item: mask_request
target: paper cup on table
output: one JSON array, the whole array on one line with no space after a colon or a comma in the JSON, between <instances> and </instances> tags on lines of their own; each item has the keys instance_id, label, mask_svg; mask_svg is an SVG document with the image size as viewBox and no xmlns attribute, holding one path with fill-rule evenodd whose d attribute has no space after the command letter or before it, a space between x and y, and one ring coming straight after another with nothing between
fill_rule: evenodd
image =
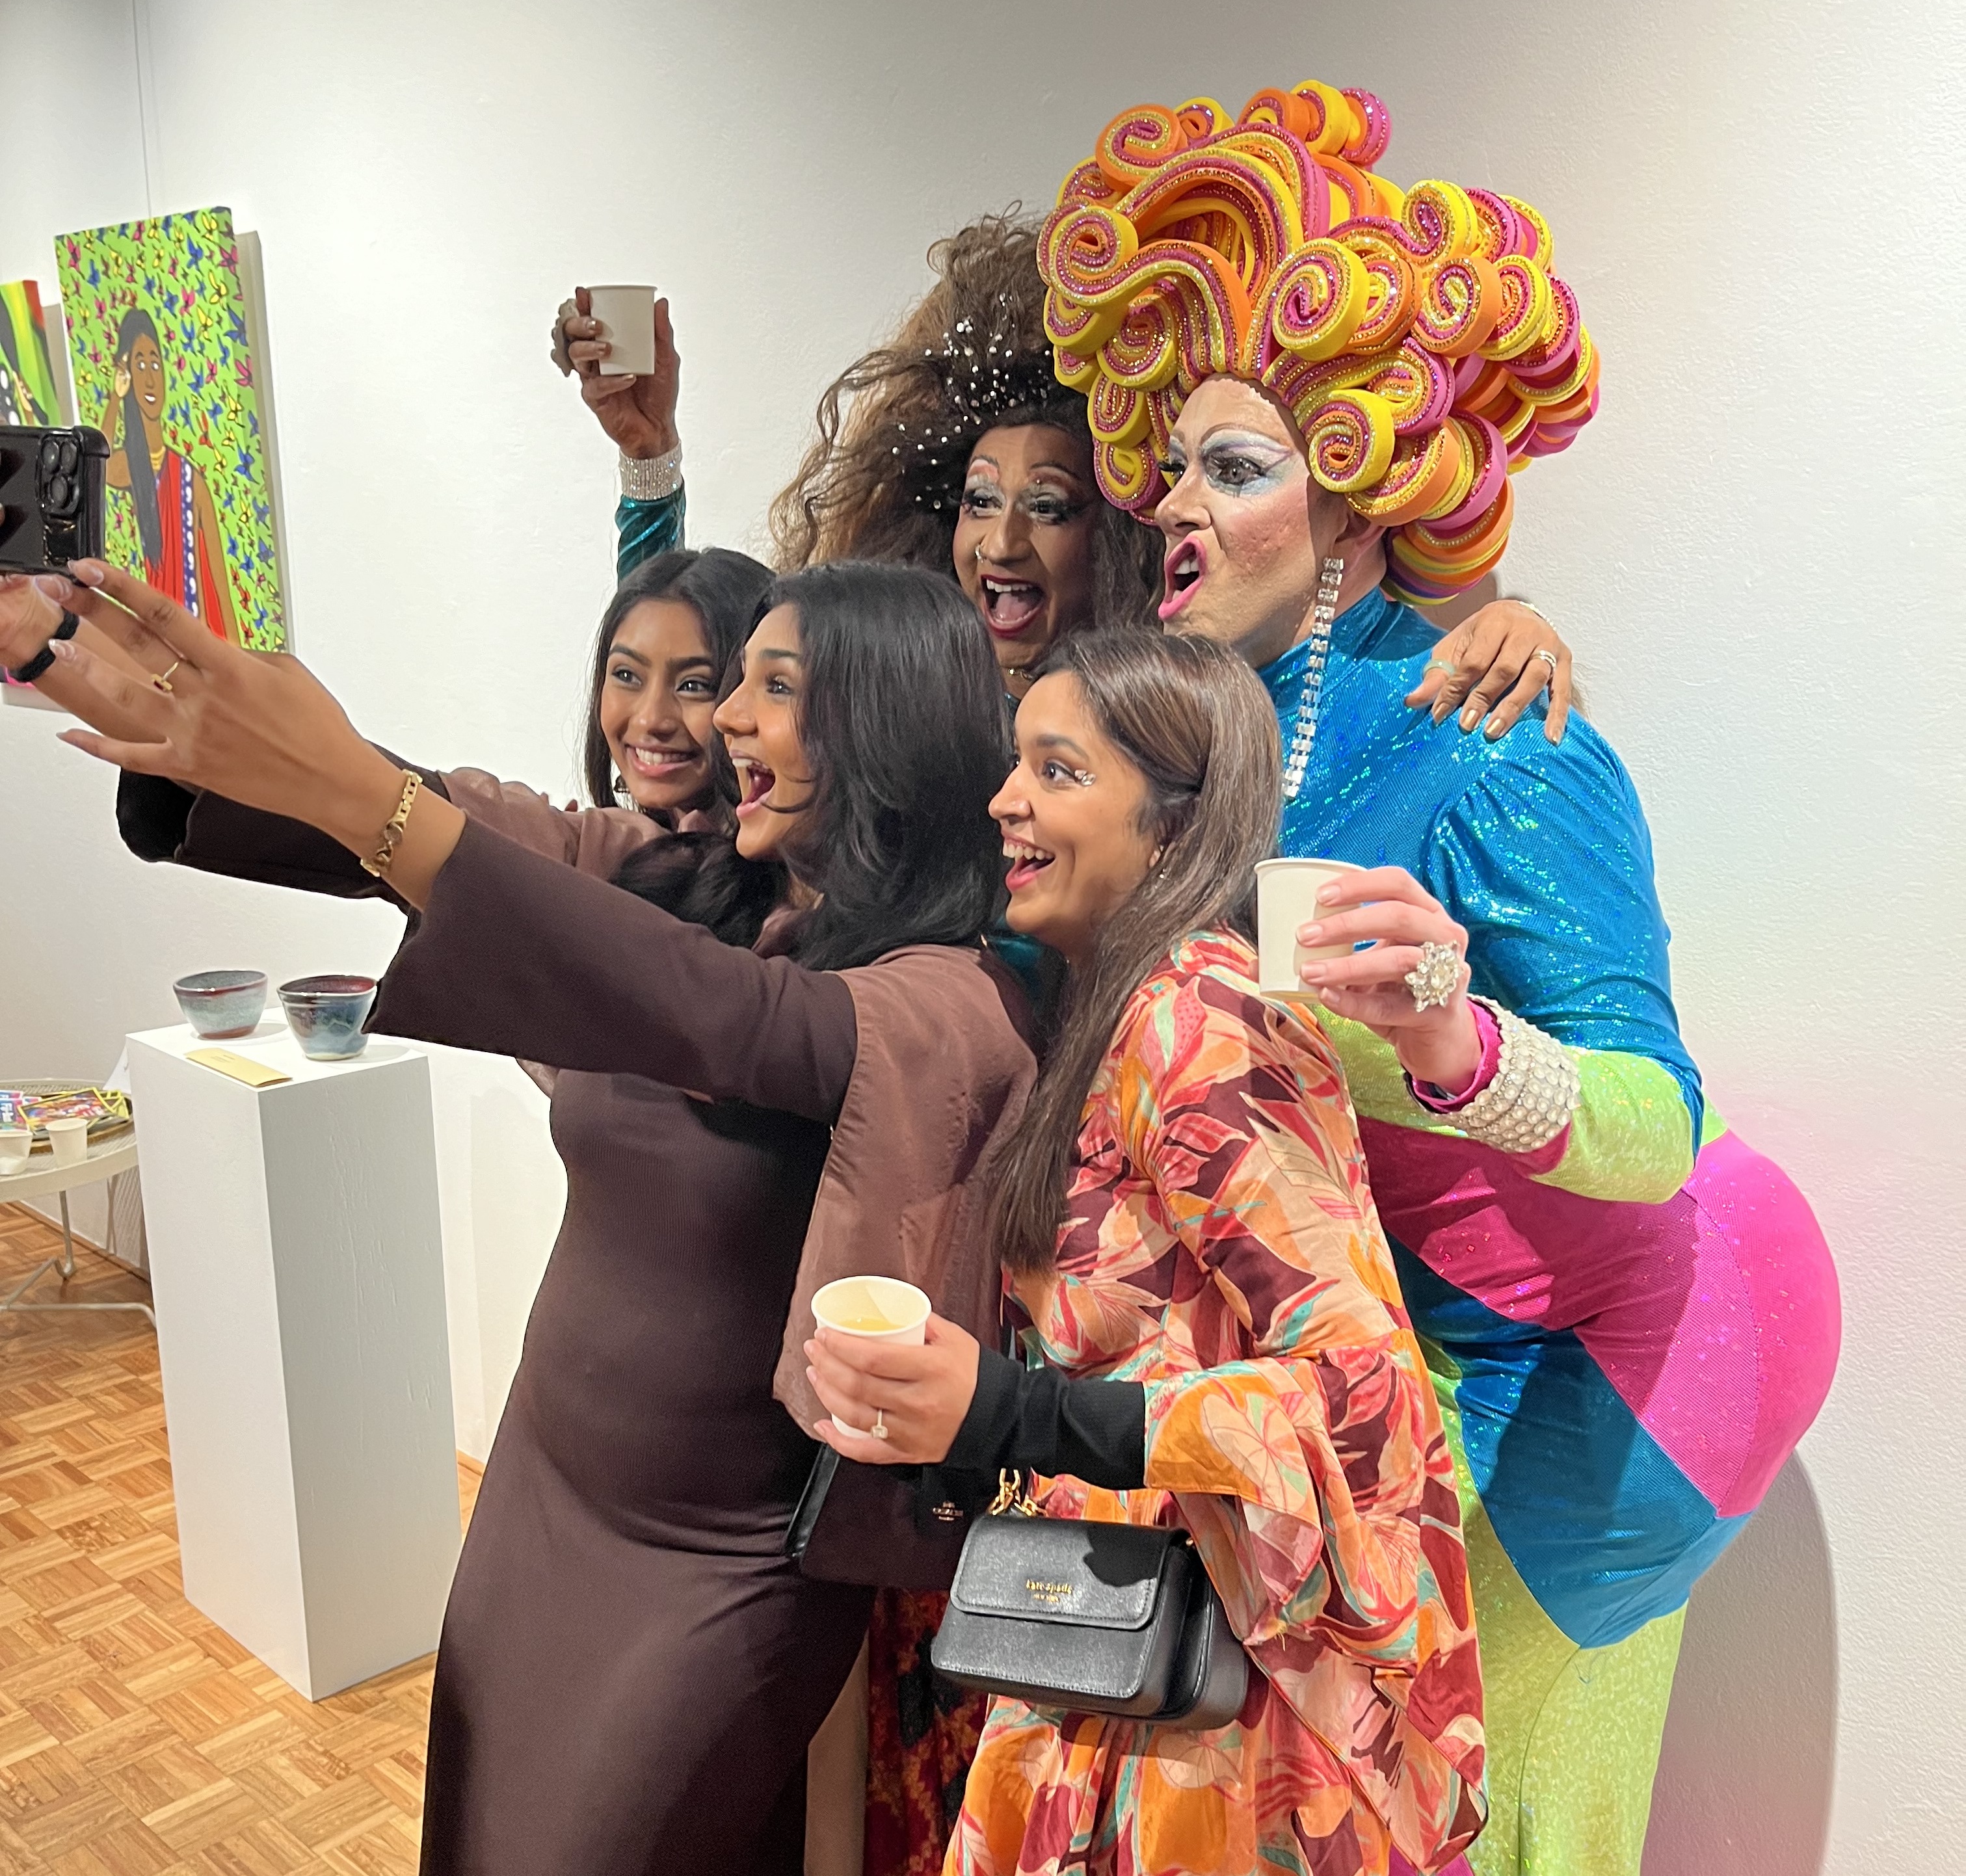
<instances>
[{"instance_id":1,"label":"paper cup on table","mask_svg":"<svg viewBox=\"0 0 1966 1876\"><path fill-rule=\"evenodd\" d=\"M18 1173L27 1166L32 1149L32 1132L28 1128L0 1128L0 1177Z\"/></svg>"},{"instance_id":2,"label":"paper cup on table","mask_svg":"<svg viewBox=\"0 0 1966 1876\"><path fill-rule=\"evenodd\" d=\"M1307 947L1297 943L1297 928L1323 915L1317 896L1323 887L1345 875L1365 870L1350 862L1324 859L1280 859L1259 862L1256 868L1259 986L1265 994L1314 1000L1300 982L1299 973L1304 963L1349 956L1355 947L1349 943Z\"/></svg>"},{"instance_id":3,"label":"paper cup on table","mask_svg":"<svg viewBox=\"0 0 1966 1876\"><path fill-rule=\"evenodd\" d=\"M82 1163L87 1157L89 1122L84 1118L50 1119L44 1124L50 1139L54 1163L60 1166L72 1166Z\"/></svg>"},{"instance_id":4,"label":"paper cup on table","mask_svg":"<svg viewBox=\"0 0 1966 1876\"><path fill-rule=\"evenodd\" d=\"M591 314L601 327L598 336L608 341L612 350L600 363L599 372L604 376L645 376L655 369L653 315L655 289L652 285L615 285L590 288Z\"/></svg>"},{"instance_id":5,"label":"paper cup on table","mask_svg":"<svg viewBox=\"0 0 1966 1876\"><path fill-rule=\"evenodd\" d=\"M821 1287L813 1297L812 1308L818 1325L836 1333L907 1346L923 1345L927 1320L931 1310L930 1298L917 1287L899 1279L871 1275L836 1280ZM863 1434L872 1430L836 1420L835 1423Z\"/></svg>"}]
</instances>

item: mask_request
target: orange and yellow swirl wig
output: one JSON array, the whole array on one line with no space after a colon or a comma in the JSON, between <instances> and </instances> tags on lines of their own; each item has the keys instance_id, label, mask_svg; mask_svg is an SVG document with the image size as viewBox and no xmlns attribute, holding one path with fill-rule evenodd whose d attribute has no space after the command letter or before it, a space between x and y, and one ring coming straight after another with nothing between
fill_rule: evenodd
<instances>
[{"instance_id":1,"label":"orange and yellow swirl wig","mask_svg":"<svg viewBox=\"0 0 1966 1876\"><path fill-rule=\"evenodd\" d=\"M1258 92L1236 118L1213 99L1130 108L1106 126L1091 158L1068 176L1040 240L1046 326L1059 379L1088 395L1097 478L1107 499L1146 521L1159 502L1171 427L1187 395L1208 376L1228 373L1267 387L1294 413L1317 481L1388 529L1389 583L1408 600L1437 603L1482 578L1502 556L1513 514L1512 471L1566 446L1597 409L1600 363L1570 288L1552 272L1552 234L1539 214L1516 198L1432 180L1404 190L1373 171L1391 137L1387 109L1372 94L1312 82Z\"/></svg>"}]
</instances>

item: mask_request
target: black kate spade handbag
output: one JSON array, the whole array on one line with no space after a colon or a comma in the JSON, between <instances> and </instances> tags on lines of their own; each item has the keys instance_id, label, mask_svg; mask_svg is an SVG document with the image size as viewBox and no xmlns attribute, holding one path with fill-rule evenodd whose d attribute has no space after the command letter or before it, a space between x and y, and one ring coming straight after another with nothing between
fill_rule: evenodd
<instances>
[{"instance_id":1,"label":"black kate spade handbag","mask_svg":"<svg viewBox=\"0 0 1966 1876\"><path fill-rule=\"evenodd\" d=\"M1099 1713L1185 1729L1219 1728L1235 1718L1247 1694L1250 1665L1201 1559L1184 1530L1127 1524L1061 1520L995 1510L974 1522L962 1547L944 1620L930 1648L933 1668L962 1686L1015 1697L1036 1707Z\"/></svg>"}]
</instances>

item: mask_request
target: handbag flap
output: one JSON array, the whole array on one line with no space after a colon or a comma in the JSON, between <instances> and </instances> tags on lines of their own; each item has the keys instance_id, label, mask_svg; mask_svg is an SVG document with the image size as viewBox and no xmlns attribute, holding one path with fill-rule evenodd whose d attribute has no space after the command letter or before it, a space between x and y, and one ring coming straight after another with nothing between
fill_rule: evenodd
<instances>
[{"instance_id":1,"label":"handbag flap","mask_svg":"<svg viewBox=\"0 0 1966 1876\"><path fill-rule=\"evenodd\" d=\"M1122 1630L1143 1629L1151 1620L1172 1555L1186 1539L1185 1533L1172 1529L993 1514L978 1520L970 1530L950 1593L952 1604L965 1613Z\"/></svg>"}]
</instances>

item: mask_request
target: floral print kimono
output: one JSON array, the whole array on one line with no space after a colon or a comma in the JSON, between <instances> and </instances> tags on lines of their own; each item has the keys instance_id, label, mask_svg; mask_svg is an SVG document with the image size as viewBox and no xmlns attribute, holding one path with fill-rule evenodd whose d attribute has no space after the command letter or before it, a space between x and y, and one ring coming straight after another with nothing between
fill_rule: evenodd
<instances>
[{"instance_id":1,"label":"floral print kimono","mask_svg":"<svg viewBox=\"0 0 1966 1876\"><path fill-rule=\"evenodd\" d=\"M1117 1494L1059 1479L1044 1498L1049 1515L1181 1525L1190 1532L1259 1672L1235 1723L1197 1733L995 1701L985 1726L946 1867L966 1876L1046 1876L1078 1869L1134 1876L1378 1876L1390 1869L1440 1870L1466 1848L1483 1820L1481 1687L1452 1464L1426 1371L1401 1302L1336 1052L1314 1020L1258 992L1254 953L1240 938L1210 931L1185 939L1131 999L1088 1101L1055 1274L1017 1280L1027 1346L1067 1372L1146 1384L1146 1489Z\"/></svg>"}]
</instances>

